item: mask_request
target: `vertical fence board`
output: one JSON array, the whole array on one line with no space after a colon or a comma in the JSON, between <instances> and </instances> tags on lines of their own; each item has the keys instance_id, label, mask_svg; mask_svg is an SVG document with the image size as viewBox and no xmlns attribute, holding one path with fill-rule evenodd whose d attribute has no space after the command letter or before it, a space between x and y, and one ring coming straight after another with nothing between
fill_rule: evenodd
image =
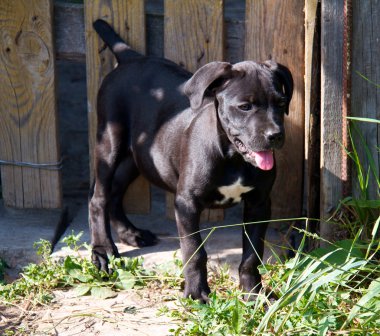
<instances>
[{"instance_id":1,"label":"vertical fence board","mask_svg":"<svg viewBox=\"0 0 380 336\"><path fill-rule=\"evenodd\" d=\"M358 117L374 118L380 120L380 68L379 64L380 46L379 34L380 30L380 0L366 1L353 0L353 29L352 48L353 52L352 57L352 115ZM379 124L361 122L357 124L371 153L373 158L374 170L380 175L380 152L375 148L380 146L380 128ZM364 167L364 171L368 171L369 161L362 144L356 134L356 146L359 157ZM370 198L375 199L379 198L378 191L378 187L371 175L371 182L368 189ZM354 191L358 196L359 192L357 186L353 180ZM362 78L360 74L372 81L370 82ZM355 179L355 173L352 178Z\"/></svg>"},{"instance_id":2,"label":"vertical fence board","mask_svg":"<svg viewBox=\"0 0 380 336\"><path fill-rule=\"evenodd\" d=\"M343 47L344 22L343 18L344 0L339 1L323 1L321 9L321 202L320 215L322 219L326 219L331 216L343 195L344 183L344 173L343 168L347 159L343 149L342 144L346 142L344 138L345 121L342 114L343 104ZM334 227L323 221L320 225L320 235L326 239L334 240Z\"/></svg>"},{"instance_id":3,"label":"vertical fence board","mask_svg":"<svg viewBox=\"0 0 380 336\"><path fill-rule=\"evenodd\" d=\"M136 0L85 0L85 22L87 78L88 106L89 134L90 162L91 180L93 177L94 159L93 155L96 136L97 115L96 110L97 93L103 78L115 67L115 58L108 49L101 50L104 44L93 29L92 24L95 20L101 18L111 24L115 30L132 48L144 54L146 48L145 39L145 22L144 1ZM124 207L127 212L138 213L148 213L150 210L150 187L148 182L142 177L140 177L131 184L124 198Z\"/></svg>"},{"instance_id":4,"label":"vertical fence board","mask_svg":"<svg viewBox=\"0 0 380 336\"><path fill-rule=\"evenodd\" d=\"M0 0L0 112L0 159L12 162L16 161L36 164L57 163L60 159L57 129L57 113L55 95L56 88L55 81L55 54L53 44L52 11L52 0L16 0L12 1ZM4 203L8 206L27 208L58 208L62 206L61 175L60 170L50 170L38 168L17 167L10 165L1 167Z\"/></svg>"},{"instance_id":5,"label":"vertical fence board","mask_svg":"<svg viewBox=\"0 0 380 336\"><path fill-rule=\"evenodd\" d=\"M211 61L222 61L224 57L223 14L223 0L185 0L181 1L171 0L165 0L164 43L164 51L165 57L183 66L188 70L194 72L200 67ZM224 219L224 214L223 210L214 210L206 209L202 214L201 221L218 221ZM169 218L174 218L174 196L167 193L167 214Z\"/></svg>"},{"instance_id":6,"label":"vertical fence board","mask_svg":"<svg viewBox=\"0 0 380 336\"><path fill-rule=\"evenodd\" d=\"M260 61L272 59L287 66L292 73L294 80L294 91L289 116L285 117L286 133L286 141L284 147L276 152L277 172L277 178L271 195L277 195L272 198L272 218L285 218L298 216L301 214L302 202L304 143L304 2L296 0L281 1L277 0L246 0L246 23L245 58Z\"/></svg>"},{"instance_id":7,"label":"vertical fence board","mask_svg":"<svg viewBox=\"0 0 380 336\"><path fill-rule=\"evenodd\" d=\"M320 92L321 88L320 79L320 3L316 0L305 1L305 158L304 181L304 211L309 218L318 218L320 209L319 201L320 179L320 104ZM309 228L313 233L318 231L319 223L312 221L309 224ZM309 248L316 242L310 239Z\"/></svg>"}]
</instances>

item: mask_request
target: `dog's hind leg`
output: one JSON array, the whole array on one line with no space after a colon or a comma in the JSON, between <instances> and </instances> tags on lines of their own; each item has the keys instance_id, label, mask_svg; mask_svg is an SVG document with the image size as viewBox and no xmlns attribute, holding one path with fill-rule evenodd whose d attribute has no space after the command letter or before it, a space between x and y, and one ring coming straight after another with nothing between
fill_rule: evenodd
<instances>
[{"instance_id":1,"label":"dog's hind leg","mask_svg":"<svg viewBox=\"0 0 380 336\"><path fill-rule=\"evenodd\" d=\"M111 225L117 234L120 241L129 245L137 247L141 247L153 245L158 241L155 235L149 231L136 228L129 220L125 214L123 207L123 200L125 192L130 184L140 175L131 155L128 155L118 166L113 178L111 195L109 207L109 213Z\"/></svg>"},{"instance_id":2,"label":"dog's hind leg","mask_svg":"<svg viewBox=\"0 0 380 336\"><path fill-rule=\"evenodd\" d=\"M97 143L95 149L95 174L94 172L95 181L94 188L89 203L89 221L91 234L92 252L92 261L100 270L108 271L108 257L112 255L118 256L118 250L112 239L108 210L107 210L111 191L112 181L117 166L120 161L120 151L118 148L123 130L115 126L109 125L106 127L98 127Z\"/></svg>"}]
</instances>

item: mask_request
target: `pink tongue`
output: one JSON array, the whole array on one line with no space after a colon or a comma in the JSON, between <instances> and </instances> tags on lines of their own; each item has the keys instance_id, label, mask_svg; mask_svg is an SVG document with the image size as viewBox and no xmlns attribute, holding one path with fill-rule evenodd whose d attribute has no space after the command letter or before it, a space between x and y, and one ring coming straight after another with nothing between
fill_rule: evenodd
<instances>
[{"instance_id":1,"label":"pink tongue","mask_svg":"<svg viewBox=\"0 0 380 336\"><path fill-rule=\"evenodd\" d=\"M265 170L270 170L272 169L274 165L274 161L273 152L271 151L262 151L260 152L253 152L251 153L255 159L257 165L260 169Z\"/></svg>"}]
</instances>

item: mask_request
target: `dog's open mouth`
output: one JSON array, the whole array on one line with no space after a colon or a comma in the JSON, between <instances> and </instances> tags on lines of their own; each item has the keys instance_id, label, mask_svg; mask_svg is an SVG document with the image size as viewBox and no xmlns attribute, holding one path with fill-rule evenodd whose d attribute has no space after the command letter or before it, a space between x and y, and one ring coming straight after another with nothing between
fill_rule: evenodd
<instances>
[{"instance_id":1,"label":"dog's open mouth","mask_svg":"<svg viewBox=\"0 0 380 336\"><path fill-rule=\"evenodd\" d=\"M272 169L274 165L274 161L273 150L260 151L256 152L249 149L238 139L236 139L235 142L236 147L250 162L255 162L257 167L263 170L270 170Z\"/></svg>"}]
</instances>

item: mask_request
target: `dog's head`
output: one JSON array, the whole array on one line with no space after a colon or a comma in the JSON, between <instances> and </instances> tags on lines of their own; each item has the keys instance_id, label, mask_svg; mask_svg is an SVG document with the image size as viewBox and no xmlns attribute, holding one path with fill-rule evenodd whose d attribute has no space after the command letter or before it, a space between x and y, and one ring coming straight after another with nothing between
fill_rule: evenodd
<instances>
[{"instance_id":1,"label":"dog's head","mask_svg":"<svg viewBox=\"0 0 380 336\"><path fill-rule=\"evenodd\" d=\"M189 97L191 106L194 111L201 108L205 101L210 101L205 97L214 97L215 104L220 122L230 141L241 155L250 163L264 170L271 170L274 164L273 151L282 147L285 139L284 120L284 114L289 114L289 105L293 91L293 81L290 71L284 66L273 61L267 61L263 63L258 63L251 61L245 61L233 65L225 62L212 62L199 69L184 85L184 92Z\"/></svg>"}]
</instances>

